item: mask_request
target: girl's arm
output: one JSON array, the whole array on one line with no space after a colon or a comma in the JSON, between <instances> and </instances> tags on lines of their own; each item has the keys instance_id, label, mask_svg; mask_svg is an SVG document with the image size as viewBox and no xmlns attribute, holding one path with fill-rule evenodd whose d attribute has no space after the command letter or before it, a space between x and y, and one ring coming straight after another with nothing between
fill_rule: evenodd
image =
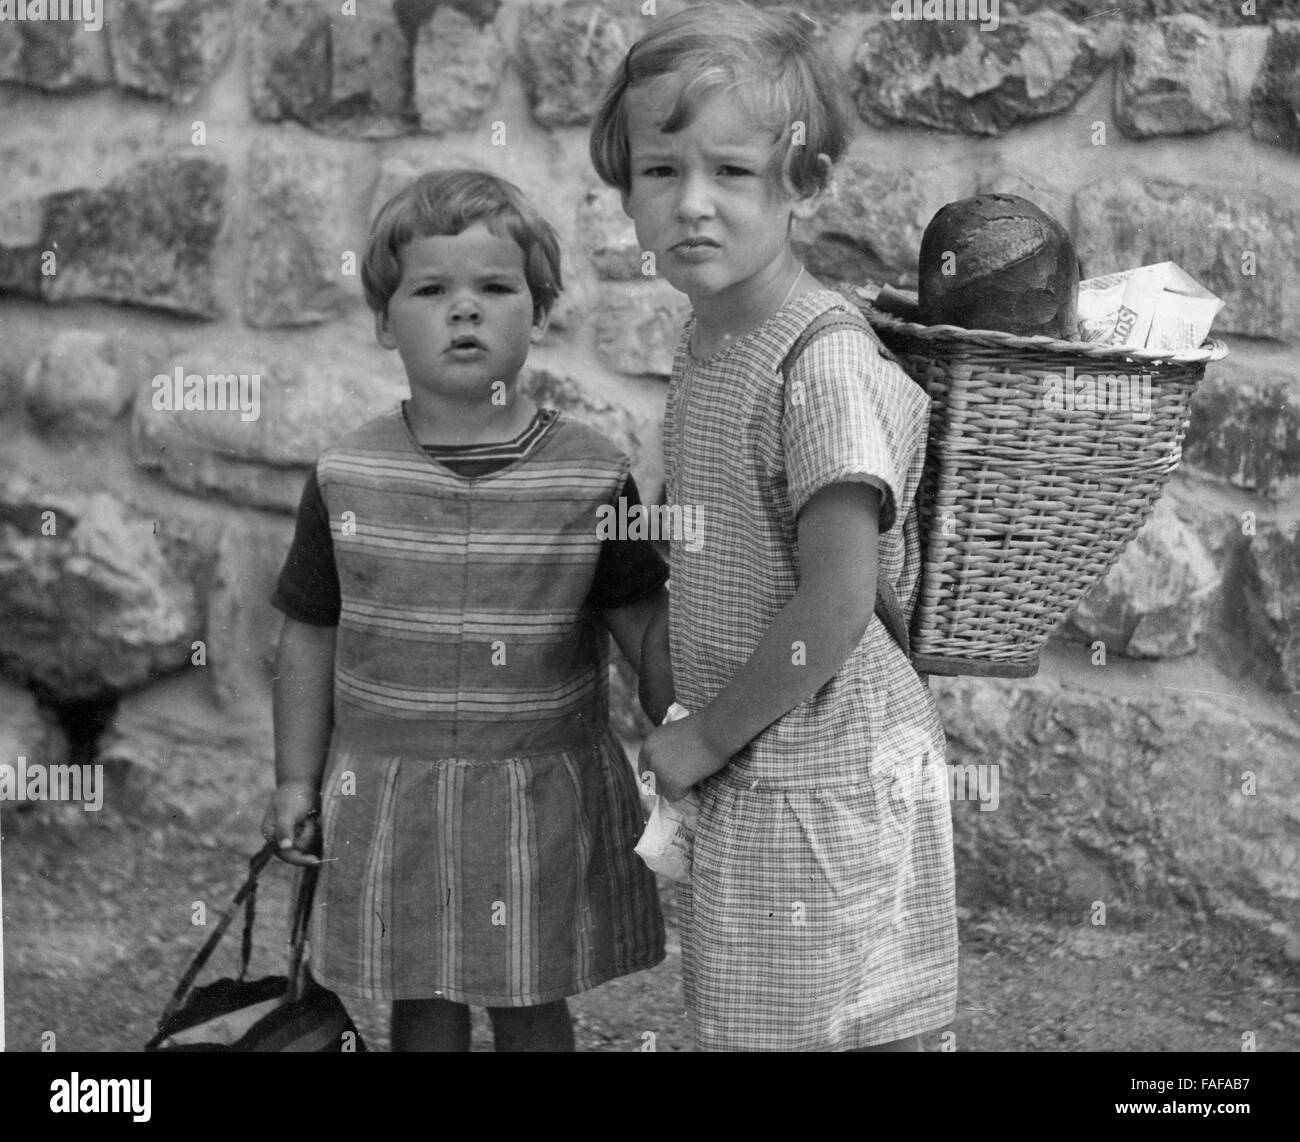
<instances>
[{"instance_id":1,"label":"girl's arm","mask_svg":"<svg viewBox=\"0 0 1300 1142\"><path fill-rule=\"evenodd\" d=\"M642 668L639 677L639 695L642 707L655 725L660 725L676 698L672 675L669 642L668 592L661 589L658 594L654 613L646 627L642 642Z\"/></svg>"},{"instance_id":2,"label":"girl's arm","mask_svg":"<svg viewBox=\"0 0 1300 1142\"><path fill-rule=\"evenodd\" d=\"M829 681L859 643L873 613L876 585L879 492L865 483L837 483L821 489L810 498L796 520L801 584L789 602L776 616L749 659L711 704L687 719L660 727L645 741L640 764L656 773L660 792L673 799L683 796L692 785L722 768L730 758L766 728Z\"/></svg>"},{"instance_id":3,"label":"girl's arm","mask_svg":"<svg viewBox=\"0 0 1300 1142\"><path fill-rule=\"evenodd\" d=\"M263 823L263 833L280 841L282 859L295 864L315 863L310 854L316 845L317 833L314 816L331 736L333 716L333 675L337 627L318 626L287 618L281 633L273 691L276 791Z\"/></svg>"},{"instance_id":4,"label":"girl's arm","mask_svg":"<svg viewBox=\"0 0 1300 1142\"><path fill-rule=\"evenodd\" d=\"M640 702L647 715L658 725L674 698L668 657L667 628L668 592L661 586L654 593L628 606L604 610L601 614L616 643L638 674Z\"/></svg>"}]
</instances>

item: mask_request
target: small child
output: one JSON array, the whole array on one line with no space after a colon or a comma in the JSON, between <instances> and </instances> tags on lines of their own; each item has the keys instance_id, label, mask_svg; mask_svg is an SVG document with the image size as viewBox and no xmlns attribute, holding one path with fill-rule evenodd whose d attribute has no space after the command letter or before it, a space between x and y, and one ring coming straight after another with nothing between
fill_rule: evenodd
<instances>
[{"instance_id":1,"label":"small child","mask_svg":"<svg viewBox=\"0 0 1300 1142\"><path fill-rule=\"evenodd\" d=\"M914 501L923 467L929 402L866 329L834 328L814 336L784 376L781 365L801 332L821 313L855 307L811 277L790 247L792 220L813 214L848 143L853 112L842 76L811 36L811 20L796 14L703 3L662 20L632 48L607 89L592 129L591 156L601 179L619 189L642 248L653 253L658 271L693 303L673 366L664 430L669 501L702 520L703 545L672 544L669 634L653 624L647 641L669 640L676 699L693 715L654 730L641 760L671 800L697 785L700 799L691 886L682 894L684 985L697 1045L703 1049L918 1050L920 1033L944 1026L955 1014L957 948L950 811L946 799L919 796L943 771L946 741L929 689L873 612L877 575L886 576L909 611L919 576L919 545Z\"/></svg>"},{"instance_id":2,"label":"small child","mask_svg":"<svg viewBox=\"0 0 1300 1142\"><path fill-rule=\"evenodd\" d=\"M607 629L637 668L649 618L665 605L667 568L649 543L598 539L597 515L604 504L640 503L627 460L606 438L556 412L538 409L516 387L530 346L542 336L561 285L557 236L514 186L485 173L461 170L426 173L387 202L371 227L362 282L381 346L400 353L412 396L325 450L304 490L292 545L272 601L285 615L274 691L277 788L262 828L289 863L310 864L323 834L323 858L310 932L314 976L345 997L391 1000L393 1050L469 1050L471 1003L488 1007L498 1050L574 1050L565 997L662 961L665 936L653 877L633 853L643 818L634 775L607 719Z\"/></svg>"}]
</instances>

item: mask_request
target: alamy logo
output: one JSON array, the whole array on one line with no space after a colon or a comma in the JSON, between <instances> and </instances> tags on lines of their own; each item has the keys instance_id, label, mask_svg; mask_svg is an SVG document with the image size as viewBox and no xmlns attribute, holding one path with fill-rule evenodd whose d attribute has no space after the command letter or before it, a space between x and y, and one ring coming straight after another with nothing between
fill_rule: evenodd
<instances>
[{"instance_id":1,"label":"alamy logo","mask_svg":"<svg viewBox=\"0 0 1300 1142\"><path fill-rule=\"evenodd\" d=\"M891 18L896 21L979 21L979 31L995 31L999 25L999 0L894 0L891 9Z\"/></svg>"},{"instance_id":2,"label":"alamy logo","mask_svg":"<svg viewBox=\"0 0 1300 1142\"><path fill-rule=\"evenodd\" d=\"M151 1117L151 1079L105 1079L81 1078L79 1072L72 1071L68 1079L58 1079L51 1082L50 1110L54 1113L130 1113L134 1122L149 1122Z\"/></svg>"},{"instance_id":3,"label":"alamy logo","mask_svg":"<svg viewBox=\"0 0 1300 1142\"><path fill-rule=\"evenodd\" d=\"M28 764L25 756L18 756L16 766L6 763L0 765L0 801L60 801L81 802L85 812L97 811L102 808L104 793L103 765L99 764L91 765L46 765L38 763Z\"/></svg>"},{"instance_id":4,"label":"alamy logo","mask_svg":"<svg viewBox=\"0 0 1300 1142\"><path fill-rule=\"evenodd\" d=\"M612 504L601 505L597 510L596 536L602 540L669 540L683 543L688 551L697 552L703 544L703 526L702 511L690 505L635 505L629 509L626 497L620 497L617 508Z\"/></svg>"},{"instance_id":5,"label":"alamy logo","mask_svg":"<svg viewBox=\"0 0 1300 1142\"><path fill-rule=\"evenodd\" d=\"M99 31L103 26L102 0L0 0L0 22L35 22L42 21L81 22L85 31Z\"/></svg>"},{"instance_id":6,"label":"alamy logo","mask_svg":"<svg viewBox=\"0 0 1300 1142\"><path fill-rule=\"evenodd\" d=\"M1000 773L998 765L980 764L947 764L943 765L926 765L918 769L897 765L892 774L898 792L904 799L917 802L930 801L977 801L981 812L997 810L999 802Z\"/></svg>"},{"instance_id":7,"label":"alamy logo","mask_svg":"<svg viewBox=\"0 0 1300 1142\"><path fill-rule=\"evenodd\" d=\"M151 382L153 388L152 407L159 411L225 411L239 409L243 421L256 421L260 414L260 374L185 374L182 366L176 366L173 375L157 374Z\"/></svg>"},{"instance_id":8,"label":"alamy logo","mask_svg":"<svg viewBox=\"0 0 1300 1142\"><path fill-rule=\"evenodd\" d=\"M1128 411L1134 420L1143 421L1149 419L1152 413L1152 383L1150 374L1076 374L1072 366L1065 366L1064 375L1052 373L1045 376L1042 403L1046 410L1056 412Z\"/></svg>"}]
</instances>

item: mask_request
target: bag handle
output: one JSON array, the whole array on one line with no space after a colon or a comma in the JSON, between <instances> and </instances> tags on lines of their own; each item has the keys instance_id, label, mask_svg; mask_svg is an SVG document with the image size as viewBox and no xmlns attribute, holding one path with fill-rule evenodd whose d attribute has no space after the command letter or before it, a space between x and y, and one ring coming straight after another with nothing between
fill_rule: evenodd
<instances>
[{"instance_id":1,"label":"bag handle","mask_svg":"<svg viewBox=\"0 0 1300 1142\"><path fill-rule=\"evenodd\" d=\"M879 352L890 361L896 360L879 342L878 338L865 319L858 312L832 310L819 313L803 330L795 340L780 365L781 375L787 383L794 365L807 345L820 334L836 328L845 328L865 331L876 345ZM892 584L878 572L874 612L881 621L911 662L910 641L907 623Z\"/></svg>"},{"instance_id":2,"label":"bag handle","mask_svg":"<svg viewBox=\"0 0 1300 1142\"><path fill-rule=\"evenodd\" d=\"M245 978L251 957L257 886L258 878L277 851L277 842L269 841L249 859L249 875L235 895L230 907L224 912L217 926L196 955L181 979L158 1021L159 1031L182 1005L196 977L206 964L243 903L245 910L245 920L241 943L239 979ZM301 990L300 979L303 947L306 937L306 924L318 875L317 865L305 867L296 902L291 929L291 943L289 980L290 998L297 998Z\"/></svg>"},{"instance_id":3,"label":"bag handle","mask_svg":"<svg viewBox=\"0 0 1300 1142\"><path fill-rule=\"evenodd\" d=\"M303 866L291 924L287 999L294 1002L301 998L305 986L304 959L308 923L319 874L319 864Z\"/></svg>"}]
</instances>

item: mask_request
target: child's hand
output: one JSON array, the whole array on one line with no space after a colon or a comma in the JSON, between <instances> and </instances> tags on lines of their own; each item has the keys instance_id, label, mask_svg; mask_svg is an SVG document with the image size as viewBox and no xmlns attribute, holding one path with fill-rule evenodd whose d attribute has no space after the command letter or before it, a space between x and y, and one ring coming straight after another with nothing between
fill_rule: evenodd
<instances>
[{"instance_id":1,"label":"child's hand","mask_svg":"<svg viewBox=\"0 0 1300 1142\"><path fill-rule=\"evenodd\" d=\"M640 770L654 773L656 782L655 791L672 802L683 798L695 784L724 767L729 758L712 747L702 732L703 719L690 717L682 720L663 724L652 732L644 742L639 760Z\"/></svg>"},{"instance_id":2,"label":"child's hand","mask_svg":"<svg viewBox=\"0 0 1300 1142\"><path fill-rule=\"evenodd\" d=\"M265 840L278 842L277 856L288 863L299 865L313 865L318 863L319 830L317 825L319 794L315 786L304 782L288 781L278 786L264 815L262 830Z\"/></svg>"}]
</instances>

